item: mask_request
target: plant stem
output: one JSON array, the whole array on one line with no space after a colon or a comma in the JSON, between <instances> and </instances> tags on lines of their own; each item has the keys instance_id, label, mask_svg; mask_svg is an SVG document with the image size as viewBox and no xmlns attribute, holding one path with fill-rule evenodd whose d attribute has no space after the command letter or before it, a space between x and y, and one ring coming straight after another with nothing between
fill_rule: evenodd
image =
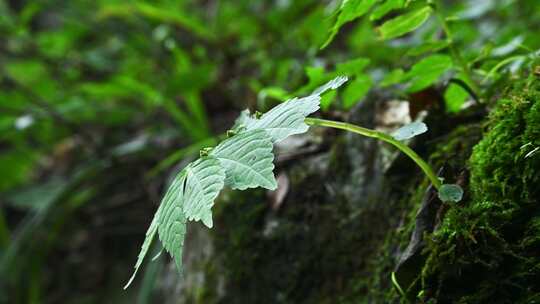
<instances>
[{"instance_id":1,"label":"plant stem","mask_svg":"<svg viewBox=\"0 0 540 304\"><path fill-rule=\"evenodd\" d=\"M455 42L451 31L445 18L441 12L441 6L439 2L435 3L431 2L434 7L435 14L447 38L449 45L450 52L452 56L456 62L461 67L465 80L477 96L481 96L479 94L480 90L478 86L474 81L472 76L472 72L460 52L458 48L456 48Z\"/></svg>"},{"instance_id":2,"label":"plant stem","mask_svg":"<svg viewBox=\"0 0 540 304\"><path fill-rule=\"evenodd\" d=\"M344 130L365 136L378 139L389 143L397 148L411 158L423 171L436 189L440 188L441 184L440 180L431 168L419 155L406 145L387 134L374 130L361 127L353 124L342 122L321 119L313 118L306 118L305 123L311 126L318 126L327 127Z\"/></svg>"}]
</instances>

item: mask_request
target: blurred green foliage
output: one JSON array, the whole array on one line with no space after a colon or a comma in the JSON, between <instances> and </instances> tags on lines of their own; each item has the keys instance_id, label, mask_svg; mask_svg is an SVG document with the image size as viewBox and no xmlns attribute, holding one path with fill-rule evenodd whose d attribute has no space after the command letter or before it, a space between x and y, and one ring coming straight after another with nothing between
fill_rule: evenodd
<instances>
[{"instance_id":1,"label":"blurred green foliage","mask_svg":"<svg viewBox=\"0 0 540 304\"><path fill-rule=\"evenodd\" d=\"M59 296L66 303L120 299L113 302L127 302L132 296L118 293L129 272L151 212L159 198L168 170L203 147L215 144L217 135L226 131L239 110L247 106L264 110L290 96L305 94L337 75L345 74L353 78L339 96L333 91L323 98L323 111L345 112L363 99L370 90L387 90L400 97L434 86L444 94L446 110L450 113L458 112L474 92L480 100L498 94L519 71L533 69L539 62L540 37L535 29L540 28L540 8L537 0L426 1L364 0L333 1L297 0L254 1L246 0L225 1L209 0L114 1L0 0L0 260L0 302L55 302ZM143 285L137 298L149 300L150 285ZM79 275L69 274L78 267L85 270ZM157 268L148 271L154 276Z\"/></svg>"}]
</instances>

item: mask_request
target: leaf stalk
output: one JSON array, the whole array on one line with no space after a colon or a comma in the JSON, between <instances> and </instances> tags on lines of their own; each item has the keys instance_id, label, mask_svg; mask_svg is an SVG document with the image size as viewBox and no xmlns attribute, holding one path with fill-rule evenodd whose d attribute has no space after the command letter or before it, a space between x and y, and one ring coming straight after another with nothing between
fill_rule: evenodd
<instances>
[{"instance_id":1,"label":"leaf stalk","mask_svg":"<svg viewBox=\"0 0 540 304\"><path fill-rule=\"evenodd\" d=\"M385 133L378 131L358 126L350 123L314 118L306 118L305 123L311 126L318 126L339 129L351 132L365 136L381 140L394 146L412 159L426 175L437 190L441 187L441 182L428 163L421 158L415 151L402 142Z\"/></svg>"}]
</instances>

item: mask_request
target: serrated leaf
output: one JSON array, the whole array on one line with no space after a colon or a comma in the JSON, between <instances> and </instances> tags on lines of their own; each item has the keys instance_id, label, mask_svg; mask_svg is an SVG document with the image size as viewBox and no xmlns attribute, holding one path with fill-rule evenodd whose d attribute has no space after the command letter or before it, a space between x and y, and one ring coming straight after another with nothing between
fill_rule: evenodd
<instances>
[{"instance_id":1,"label":"serrated leaf","mask_svg":"<svg viewBox=\"0 0 540 304\"><path fill-rule=\"evenodd\" d=\"M313 91L312 95L321 95L325 93L327 91L331 89L334 90L338 88L346 82L348 81L348 77L344 76L337 76L337 77L331 80L325 84L319 87ZM312 113L307 113L310 114Z\"/></svg>"},{"instance_id":2,"label":"serrated leaf","mask_svg":"<svg viewBox=\"0 0 540 304\"><path fill-rule=\"evenodd\" d=\"M142 264L147 253L153 240L158 228L158 220L161 209L161 205L156 212L148 229L145 235L145 239L143 243L135 265L134 267L135 269L132 275L127 283L124 287L125 290L130 286L136 276L138 270Z\"/></svg>"},{"instance_id":3,"label":"serrated leaf","mask_svg":"<svg viewBox=\"0 0 540 304\"><path fill-rule=\"evenodd\" d=\"M451 57L446 55L436 54L425 58L415 64L407 74L407 78L411 79L411 83L408 89L409 92L416 92L421 90L429 86L438 80L444 73L448 71L453 67L453 63Z\"/></svg>"},{"instance_id":4,"label":"serrated leaf","mask_svg":"<svg viewBox=\"0 0 540 304\"><path fill-rule=\"evenodd\" d=\"M322 49L326 47L333 39L338 32L341 27L346 23L354 20L360 17L368 12L369 10L378 0L344 0L341 5L337 13L337 19L330 31L329 36L321 48Z\"/></svg>"},{"instance_id":5,"label":"serrated leaf","mask_svg":"<svg viewBox=\"0 0 540 304\"><path fill-rule=\"evenodd\" d=\"M280 104L264 114L258 119L246 126L248 130L262 129L268 133L274 143L278 142L293 134L298 134L306 132L308 130L308 126L304 123L306 116L318 110L321 97L317 94L301 98L295 98Z\"/></svg>"},{"instance_id":6,"label":"serrated leaf","mask_svg":"<svg viewBox=\"0 0 540 304\"><path fill-rule=\"evenodd\" d=\"M458 185L454 184L443 184L440 188L438 194L439 199L444 202L458 202L462 200L464 192L462 188Z\"/></svg>"},{"instance_id":7,"label":"serrated leaf","mask_svg":"<svg viewBox=\"0 0 540 304\"><path fill-rule=\"evenodd\" d=\"M211 209L214 203L214 200L224 186L225 176L225 171L218 159L211 156L201 158L187 166L185 169L185 184L181 193L183 202L183 208L184 214L188 220L197 221L201 220L209 228L213 227Z\"/></svg>"},{"instance_id":8,"label":"serrated leaf","mask_svg":"<svg viewBox=\"0 0 540 304\"><path fill-rule=\"evenodd\" d=\"M354 74L349 71L343 73L339 73L335 70L330 72L326 72L323 67L307 67L306 70L306 74L308 77L308 83L300 88L296 91L296 95L311 91L311 94L318 94L322 95L330 89L336 89L348 80L348 77L344 74ZM357 60L357 59L345 62L339 64L344 67L348 67L355 64L352 62ZM361 65L357 67L362 68Z\"/></svg>"},{"instance_id":9,"label":"serrated leaf","mask_svg":"<svg viewBox=\"0 0 540 304\"><path fill-rule=\"evenodd\" d=\"M430 16L433 10L429 5L424 7L416 10L397 17L383 23L378 29L381 38L386 40L401 36L414 30L421 26Z\"/></svg>"},{"instance_id":10,"label":"serrated leaf","mask_svg":"<svg viewBox=\"0 0 540 304\"><path fill-rule=\"evenodd\" d=\"M321 99L320 95L328 90L337 88L347 81L348 77L338 76L318 88L310 95L306 97L292 99L280 104L264 114L258 120L251 116L246 116L250 119L242 118L242 120L245 124L246 130L250 130L261 129L266 131L272 139L272 142L275 143L280 141L291 135L303 133L307 131L309 127L304 121L307 116L319 109Z\"/></svg>"},{"instance_id":11,"label":"serrated leaf","mask_svg":"<svg viewBox=\"0 0 540 304\"><path fill-rule=\"evenodd\" d=\"M397 140L406 140L427 132L428 128L427 128L426 124L425 124L421 122L413 122L402 127L392 133L392 137L393 137Z\"/></svg>"},{"instance_id":12,"label":"serrated leaf","mask_svg":"<svg viewBox=\"0 0 540 304\"><path fill-rule=\"evenodd\" d=\"M274 165L273 162L274 156L272 152L273 148L272 139L265 130L257 129L246 131L227 139L218 145L210 154L212 156L218 159L225 170L226 177L225 184L235 189L244 190L248 188L262 187L274 191L277 187L277 183L273 174Z\"/></svg>"},{"instance_id":13,"label":"serrated leaf","mask_svg":"<svg viewBox=\"0 0 540 304\"><path fill-rule=\"evenodd\" d=\"M248 109L244 109L246 110L243 110L235 121L235 122L232 128L234 130L240 131L241 128L244 128L249 125L255 122L256 118L251 115Z\"/></svg>"},{"instance_id":14,"label":"serrated leaf","mask_svg":"<svg viewBox=\"0 0 540 304\"><path fill-rule=\"evenodd\" d=\"M129 281L123 289L127 289L134 279L147 253L157 231L159 231L162 242L167 251L171 252L172 256L171 246L165 247L165 243L161 235L166 235L166 232L170 230L170 222L166 222L172 219L183 218L185 223L185 218L183 214L181 203L181 191L185 176L185 171L183 170L176 176L169 187L160 204L146 233L146 236L141 248L135 267L135 271ZM178 208L180 215L170 217L174 208ZM180 253L176 252L176 256L180 256L180 261L179 270L181 265L181 246L180 249Z\"/></svg>"},{"instance_id":15,"label":"serrated leaf","mask_svg":"<svg viewBox=\"0 0 540 304\"><path fill-rule=\"evenodd\" d=\"M161 211L157 214L158 218L158 232L159 238L165 250L172 256L179 271L181 271L183 246L186 230L186 219L183 208L184 197L183 192L186 181L186 168L177 175L171 184L162 200L160 207Z\"/></svg>"}]
</instances>

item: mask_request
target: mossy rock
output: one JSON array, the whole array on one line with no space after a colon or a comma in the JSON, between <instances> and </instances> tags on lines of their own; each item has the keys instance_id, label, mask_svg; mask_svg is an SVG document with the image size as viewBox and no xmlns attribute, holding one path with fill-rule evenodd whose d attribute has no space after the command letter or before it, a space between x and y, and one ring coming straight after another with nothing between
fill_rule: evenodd
<instances>
[{"instance_id":1,"label":"mossy rock","mask_svg":"<svg viewBox=\"0 0 540 304\"><path fill-rule=\"evenodd\" d=\"M540 299L540 207L539 203L540 193L540 154L528 153L540 145L540 94L537 87L522 88L507 99L500 100L491 114L484 137L474 149L469 164L471 173L468 200L450 207L440 228L430 238L427 261L421 275L422 289L419 297L424 301L435 301L439 303L538 303Z\"/></svg>"},{"instance_id":2,"label":"mossy rock","mask_svg":"<svg viewBox=\"0 0 540 304\"><path fill-rule=\"evenodd\" d=\"M369 293L364 297L366 302L373 303L384 303L415 302L417 294L421 289L420 280L423 267L428 257L426 253L421 249L426 247L423 241L414 257L404 265L397 265L407 248L411 242L411 235L418 229L416 220L421 216L426 217L425 212L422 216L419 213L424 201L430 193L428 189L430 182L419 173L415 176L404 177L399 175L393 177L392 184L403 184L407 190L397 190L395 196L396 202L392 203L395 215L401 215L393 224L393 228L387 231L383 245L377 251L376 258L372 260L370 269L372 276L367 279L369 287ZM455 174L466 172L466 164L472 153L474 147L481 139L482 132L480 123L472 121L465 125L460 126L443 135L436 136L436 139L429 142L429 146L424 148L429 156L429 162L435 168ZM420 219L424 221L431 221L431 226L440 225L440 212L445 210L446 206L441 207L440 203L431 207L435 209L427 214L428 218ZM408 295L400 295L396 288L397 283ZM391 281L392 272L396 272L394 282ZM399 168L393 171L408 171ZM396 265L401 267L396 269Z\"/></svg>"}]
</instances>

